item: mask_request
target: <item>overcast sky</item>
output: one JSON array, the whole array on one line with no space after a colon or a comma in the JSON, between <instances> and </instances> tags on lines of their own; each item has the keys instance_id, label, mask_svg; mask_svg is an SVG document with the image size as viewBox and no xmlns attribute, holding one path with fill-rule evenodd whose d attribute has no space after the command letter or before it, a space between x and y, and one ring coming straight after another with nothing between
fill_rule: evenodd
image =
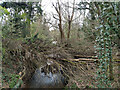
<instances>
[{"instance_id":1,"label":"overcast sky","mask_svg":"<svg viewBox=\"0 0 120 90\"><path fill-rule=\"evenodd\" d=\"M54 8L52 7L52 3L54 3L58 1L56 0L42 0L42 7L43 11L47 13L56 12ZM60 0L63 2L70 1L68 2L73 2L73 0ZM82 0L75 0L76 2L77 3L81 1Z\"/></svg>"},{"instance_id":2,"label":"overcast sky","mask_svg":"<svg viewBox=\"0 0 120 90\"><path fill-rule=\"evenodd\" d=\"M53 10L54 10L52 7L52 2L55 2L57 0L42 0L42 8L44 12L49 13Z\"/></svg>"}]
</instances>

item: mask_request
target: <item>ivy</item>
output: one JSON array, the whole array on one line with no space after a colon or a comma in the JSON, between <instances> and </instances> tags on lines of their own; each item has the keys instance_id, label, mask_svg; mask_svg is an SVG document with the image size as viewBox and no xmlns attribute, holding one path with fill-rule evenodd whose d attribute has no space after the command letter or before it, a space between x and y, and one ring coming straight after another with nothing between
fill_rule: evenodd
<instances>
[{"instance_id":1,"label":"ivy","mask_svg":"<svg viewBox=\"0 0 120 90\"><path fill-rule=\"evenodd\" d=\"M111 87L111 82L109 77L107 77L111 74L106 72L108 72L108 68L111 69L113 68L111 68L112 66L112 39L113 41L112 37L112 33L111 33L113 30L113 28L117 30L118 30L117 27L118 29L117 22L117 17L113 14L117 13L117 5L119 4L113 3L104 3L100 5L97 5L101 8L100 17L99 15L100 23L100 24L98 28L97 28L99 32L98 34L97 32L96 43L96 47L95 45L97 56L95 57L98 57L100 65L99 64L99 68L97 72L96 71L97 77L96 76L97 82L97 87L100 88ZM114 8L112 6L113 4Z\"/></svg>"}]
</instances>

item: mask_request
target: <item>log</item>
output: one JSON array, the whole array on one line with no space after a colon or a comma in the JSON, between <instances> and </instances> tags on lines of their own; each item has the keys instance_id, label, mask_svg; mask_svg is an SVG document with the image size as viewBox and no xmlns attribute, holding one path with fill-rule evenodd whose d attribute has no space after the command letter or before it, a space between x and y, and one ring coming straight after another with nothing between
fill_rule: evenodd
<instances>
[{"instance_id":1,"label":"log","mask_svg":"<svg viewBox=\"0 0 120 90\"><path fill-rule=\"evenodd\" d=\"M93 61L94 62L99 60L97 59L90 59L84 58L80 58L78 59L70 59L70 61Z\"/></svg>"},{"instance_id":2,"label":"log","mask_svg":"<svg viewBox=\"0 0 120 90\"><path fill-rule=\"evenodd\" d=\"M87 58L98 59L97 57L93 56L86 56L80 55L76 55L73 57L80 58Z\"/></svg>"}]
</instances>

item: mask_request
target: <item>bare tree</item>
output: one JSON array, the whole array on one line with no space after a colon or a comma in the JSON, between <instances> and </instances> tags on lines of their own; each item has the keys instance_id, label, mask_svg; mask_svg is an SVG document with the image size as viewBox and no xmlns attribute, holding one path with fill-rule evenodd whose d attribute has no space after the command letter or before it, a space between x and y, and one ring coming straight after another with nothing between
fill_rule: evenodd
<instances>
[{"instance_id":1,"label":"bare tree","mask_svg":"<svg viewBox=\"0 0 120 90\"><path fill-rule=\"evenodd\" d=\"M54 19L59 21L59 24L58 25L61 36L61 41L62 43L64 39L65 41L65 33L63 29L62 24L67 23L67 35L66 33L67 37L66 35L67 38L67 42L69 40L71 31L72 23L72 22L80 17L79 14L77 18L74 18L75 12L75 3L76 5L75 0L73 0L72 5L70 1L69 1L65 3L64 3L59 0L54 4L53 5L53 6L55 9L57 13L58 14L53 14L53 17Z\"/></svg>"},{"instance_id":2,"label":"bare tree","mask_svg":"<svg viewBox=\"0 0 120 90\"><path fill-rule=\"evenodd\" d=\"M73 2L72 11L71 15L69 9L71 8L69 4L69 1L68 3L68 7L66 11L68 12L67 17L66 19L68 24L68 28L67 39L71 38L70 37L71 26L73 19L73 18L75 11L75 0Z\"/></svg>"},{"instance_id":3,"label":"bare tree","mask_svg":"<svg viewBox=\"0 0 120 90\"><path fill-rule=\"evenodd\" d=\"M56 4L57 5L53 4L53 5L58 15L58 18L57 18L54 16L53 15L54 18L59 20L59 25L58 23L60 33L61 35L60 34L61 38L61 42L63 42L65 39L65 37L62 26L62 13L61 6L59 0L58 0Z\"/></svg>"}]
</instances>

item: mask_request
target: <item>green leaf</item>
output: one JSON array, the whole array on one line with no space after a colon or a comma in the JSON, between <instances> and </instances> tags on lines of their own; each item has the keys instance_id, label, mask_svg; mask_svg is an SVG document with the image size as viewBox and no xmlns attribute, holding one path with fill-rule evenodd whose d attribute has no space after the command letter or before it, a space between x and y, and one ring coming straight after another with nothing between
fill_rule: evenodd
<instances>
[{"instance_id":1,"label":"green leaf","mask_svg":"<svg viewBox=\"0 0 120 90\"><path fill-rule=\"evenodd\" d=\"M28 14L24 13L20 16L24 19L25 19L27 15Z\"/></svg>"},{"instance_id":2,"label":"green leaf","mask_svg":"<svg viewBox=\"0 0 120 90\"><path fill-rule=\"evenodd\" d=\"M2 7L1 5L0 8L0 16L4 14L5 14L9 15L10 13L7 9Z\"/></svg>"}]
</instances>

